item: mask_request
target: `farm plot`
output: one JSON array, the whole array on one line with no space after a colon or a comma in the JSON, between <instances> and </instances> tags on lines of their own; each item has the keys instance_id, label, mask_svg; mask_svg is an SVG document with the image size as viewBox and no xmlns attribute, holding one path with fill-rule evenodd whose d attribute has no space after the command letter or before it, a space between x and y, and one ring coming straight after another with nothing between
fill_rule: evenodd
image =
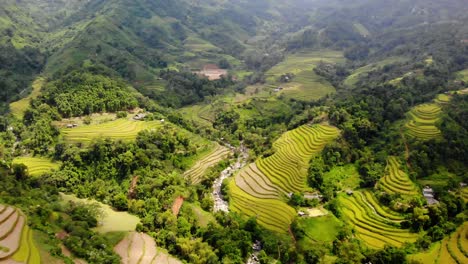
<instances>
[{"instance_id":1,"label":"farm plot","mask_svg":"<svg viewBox=\"0 0 468 264\"><path fill-rule=\"evenodd\" d=\"M402 246L405 242L415 242L417 239L417 234L410 233L409 230L399 228L397 221L385 218L384 216L379 214L375 208L365 201L359 192L357 192L351 196L339 195L339 201L341 206L341 210L345 218L354 228L358 238L362 240L370 248L380 249L388 245L398 247Z\"/></svg>"},{"instance_id":2,"label":"farm plot","mask_svg":"<svg viewBox=\"0 0 468 264\"><path fill-rule=\"evenodd\" d=\"M211 151L204 157L195 163L189 170L184 173L185 178L190 180L194 184L200 183L203 179L204 174L210 167L214 166L222 160L226 158L230 155L230 150L227 148L217 144L215 148Z\"/></svg>"},{"instance_id":3,"label":"farm plot","mask_svg":"<svg viewBox=\"0 0 468 264\"><path fill-rule=\"evenodd\" d=\"M416 185L414 184L406 173L400 169L400 164L396 157L389 157L386 169L386 175L378 182L377 186L383 190L390 193L397 193L405 195L418 195L419 191Z\"/></svg>"},{"instance_id":4,"label":"farm plot","mask_svg":"<svg viewBox=\"0 0 468 264\"><path fill-rule=\"evenodd\" d=\"M320 152L325 146L329 142L335 139L339 135L339 131L334 127L326 125L304 125L294 130L287 132L272 145L276 152L273 155L266 158L257 159L256 164L260 172L264 174L269 180L281 189L284 193L297 192L303 191L306 186L306 180L309 160L314 155Z\"/></svg>"},{"instance_id":5,"label":"farm plot","mask_svg":"<svg viewBox=\"0 0 468 264\"><path fill-rule=\"evenodd\" d=\"M26 224L26 216L19 210L9 206L0 205L0 262L11 263L17 263L15 262L37 264L41 263L40 254L34 243L32 235L32 231Z\"/></svg>"},{"instance_id":6,"label":"farm plot","mask_svg":"<svg viewBox=\"0 0 468 264\"><path fill-rule=\"evenodd\" d=\"M468 223L466 222L461 226L453 233L449 236L444 239L440 242L436 243L431 249L426 252L412 255L408 256L409 260L419 261L422 263L447 264L468 263Z\"/></svg>"},{"instance_id":7,"label":"farm plot","mask_svg":"<svg viewBox=\"0 0 468 264\"><path fill-rule=\"evenodd\" d=\"M313 70L319 62L334 63L343 61L343 55L339 52L325 50L320 52L316 51L305 51L287 56L285 60L272 68L266 74L268 87L269 85L271 90L281 85L284 89L278 94L280 94L288 98L305 101L310 101L319 99L327 95L335 92L334 87L322 77L317 75ZM284 83L279 82L278 80L281 76L288 73L292 73L294 76L290 82Z\"/></svg>"},{"instance_id":8,"label":"farm plot","mask_svg":"<svg viewBox=\"0 0 468 264\"><path fill-rule=\"evenodd\" d=\"M57 170L60 168L60 164L52 161L50 159L42 157L18 157L13 160L13 164L23 164L27 166L29 175L32 176L37 177L35 176L40 176L53 170Z\"/></svg>"},{"instance_id":9,"label":"farm plot","mask_svg":"<svg viewBox=\"0 0 468 264\"><path fill-rule=\"evenodd\" d=\"M441 137L441 131L435 126L436 122L440 119L440 115L442 110L438 104L433 103L431 104L424 104L414 107L408 114L408 120L405 125L407 130L407 134L412 137L423 140L427 140L439 138Z\"/></svg>"},{"instance_id":10,"label":"farm plot","mask_svg":"<svg viewBox=\"0 0 468 264\"><path fill-rule=\"evenodd\" d=\"M436 96L436 99L434 99L434 102L438 104L446 104L450 102L451 98L451 96L446 94L440 94Z\"/></svg>"},{"instance_id":11,"label":"farm plot","mask_svg":"<svg viewBox=\"0 0 468 264\"><path fill-rule=\"evenodd\" d=\"M295 216L295 210L284 202L277 199L267 199L257 198L247 193L238 187L234 181L230 181L229 187L231 198L230 208L234 211L256 218L259 224L268 229L280 233L286 233Z\"/></svg>"},{"instance_id":12,"label":"farm plot","mask_svg":"<svg viewBox=\"0 0 468 264\"><path fill-rule=\"evenodd\" d=\"M242 170L230 183L231 206L232 210L237 211L256 218L261 225L270 230L283 233L287 231L290 224L295 215L295 210L287 204L281 199L291 192L300 192L305 190L308 165L310 158L321 151L326 144L337 137L339 133L338 129L327 125L305 125L286 133L272 145L276 152L271 156L259 159Z\"/></svg>"},{"instance_id":13,"label":"farm plot","mask_svg":"<svg viewBox=\"0 0 468 264\"><path fill-rule=\"evenodd\" d=\"M65 141L69 143L88 143L95 139L100 137L128 141L135 140L140 131L151 129L156 129L162 126L161 121L151 121L147 122L141 121L137 121L126 119L119 119L114 121L93 125L62 129L62 131Z\"/></svg>"},{"instance_id":14,"label":"farm plot","mask_svg":"<svg viewBox=\"0 0 468 264\"><path fill-rule=\"evenodd\" d=\"M114 247L114 251L121 257L121 263L126 264L174 264L183 263L178 260L167 254L160 249L156 247L156 243L152 237L144 233L133 232L128 235Z\"/></svg>"}]
</instances>

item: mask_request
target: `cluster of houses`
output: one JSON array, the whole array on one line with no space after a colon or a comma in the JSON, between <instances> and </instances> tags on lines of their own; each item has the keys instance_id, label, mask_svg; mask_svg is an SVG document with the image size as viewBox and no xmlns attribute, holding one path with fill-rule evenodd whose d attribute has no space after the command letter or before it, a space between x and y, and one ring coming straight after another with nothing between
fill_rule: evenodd
<instances>
[{"instance_id":1,"label":"cluster of houses","mask_svg":"<svg viewBox=\"0 0 468 264\"><path fill-rule=\"evenodd\" d=\"M78 127L78 124L74 123L75 124L67 124L67 126L65 127L70 128L74 128Z\"/></svg>"},{"instance_id":2,"label":"cluster of houses","mask_svg":"<svg viewBox=\"0 0 468 264\"><path fill-rule=\"evenodd\" d=\"M434 192L432 188L428 186L425 186L423 189L423 195L429 205L431 205L439 203L434 197Z\"/></svg>"},{"instance_id":3,"label":"cluster of houses","mask_svg":"<svg viewBox=\"0 0 468 264\"><path fill-rule=\"evenodd\" d=\"M280 86L276 88L272 91L276 92L279 92L283 90L283 87Z\"/></svg>"}]
</instances>

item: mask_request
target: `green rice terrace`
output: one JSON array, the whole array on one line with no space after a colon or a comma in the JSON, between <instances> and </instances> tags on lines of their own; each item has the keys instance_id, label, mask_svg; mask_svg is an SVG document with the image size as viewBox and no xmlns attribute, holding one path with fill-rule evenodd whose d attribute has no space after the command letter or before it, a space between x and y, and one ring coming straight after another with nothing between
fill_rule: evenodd
<instances>
[{"instance_id":1,"label":"green rice terrace","mask_svg":"<svg viewBox=\"0 0 468 264\"><path fill-rule=\"evenodd\" d=\"M436 123L440 118L441 113L442 109L438 104L434 103L427 103L429 104L424 104L414 107L408 114L408 120L405 125L407 133L409 136L422 140L427 140L439 138L442 136L440 130L437 128ZM439 100L446 100L446 98L439 98Z\"/></svg>"},{"instance_id":2,"label":"green rice terrace","mask_svg":"<svg viewBox=\"0 0 468 264\"><path fill-rule=\"evenodd\" d=\"M396 193L404 195L409 195L414 196L419 194L420 192L417 186L414 184L406 173L400 169L400 163L396 157L390 157L388 160L386 170L386 175L378 182L377 187L389 193Z\"/></svg>"},{"instance_id":3,"label":"green rice terrace","mask_svg":"<svg viewBox=\"0 0 468 264\"><path fill-rule=\"evenodd\" d=\"M229 156L230 152L229 149L218 144L212 149L203 157L199 160L188 170L184 174L185 177L191 181L191 183L196 184L200 183L204 174L208 168L214 166L222 160Z\"/></svg>"},{"instance_id":4,"label":"green rice terrace","mask_svg":"<svg viewBox=\"0 0 468 264\"><path fill-rule=\"evenodd\" d=\"M447 237L440 242L435 243L430 249L425 252L420 253L411 255L407 258L412 261L419 261L420 263L447 264L451 264L468 263L468 223L465 223L461 226L453 233L448 237Z\"/></svg>"},{"instance_id":5,"label":"green rice terrace","mask_svg":"<svg viewBox=\"0 0 468 264\"><path fill-rule=\"evenodd\" d=\"M161 121L138 121L126 119L118 119L118 120L107 122L100 124L96 124L85 126L81 126L74 128L66 128L61 131L66 142L71 143L88 143L97 138L103 137L118 140L130 141L135 140L139 132L148 129L156 129L162 126Z\"/></svg>"},{"instance_id":6,"label":"green rice terrace","mask_svg":"<svg viewBox=\"0 0 468 264\"><path fill-rule=\"evenodd\" d=\"M13 164L23 164L27 166L28 170L28 174L35 177L40 176L53 170L57 170L60 168L60 164L55 162L54 162L48 158L42 157L18 157L13 160Z\"/></svg>"},{"instance_id":7,"label":"green rice terrace","mask_svg":"<svg viewBox=\"0 0 468 264\"><path fill-rule=\"evenodd\" d=\"M0 205L0 263L23 263L40 264L41 262L39 251L34 243L32 231L28 226L26 217L19 209L5 205Z\"/></svg>"},{"instance_id":8,"label":"green rice terrace","mask_svg":"<svg viewBox=\"0 0 468 264\"><path fill-rule=\"evenodd\" d=\"M280 232L286 232L288 227L295 215L295 210L284 202L283 199L286 195L292 192L303 192L306 188L306 179L309 159L313 156L320 152L325 146L329 142L335 139L339 135L339 131L334 127L327 125L305 125L285 133L272 145L276 153L266 158L261 158L241 171L230 184L231 204L231 208L235 211L242 212L250 216L256 216L259 223L268 229Z\"/></svg>"},{"instance_id":9,"label":"green rice terrace","mask_svg":"<svg viewBox=\"0 0 468 264\"><path fill-rule=\"evenodd\" d=\"M381 249L388 245L400 247L407 242L414 243L418 237L417 234L412 233L408 230L399 227L400 223L405 219L404 215L394 212L387 208L381 207L371 192L367 191L356 191L351 195L342 194L338 197L342 213L347 222L355 229L357 237L363 241L369 248Z\"/></svg>"}]
</instances>

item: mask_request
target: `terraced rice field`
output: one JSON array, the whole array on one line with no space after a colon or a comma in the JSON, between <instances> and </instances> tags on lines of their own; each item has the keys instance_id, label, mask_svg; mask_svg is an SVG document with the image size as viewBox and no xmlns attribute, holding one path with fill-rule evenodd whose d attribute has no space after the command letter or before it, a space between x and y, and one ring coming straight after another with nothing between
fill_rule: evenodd
<instances>
[{"instance_id":1,"label":"terraced rice field","mask_svg":"<svg viewBox=\"0 0 468 264\"><path fill-rule=\"evenodd\" d=\"M279 86L284 87L284 90L278 93L288 98L299 100L308 101L320 99L328 94L336 92L333 86L323 78L315 74L313 70L316 65L321 61L329 63L339 62L343 61L343 56L341 52L323 50L325 51L308 51L300 52L287 56L284 61L275 66L266 73L267 83L271 90ZM280 76L287 73L293 73L295 76L290 83L278 83L277 81Z\"/></svg>"},{"instance_id":2,"label":"terraced rice field","mask_svg":"<svg viewBox=\"0 0 468 264\"><path fill-rule=\"evenodd\" d=\"M404 195L419 195L419 191L418 187L414 184L406 173L400 169L400 164L396 157L389 157L387 164L386 171L386 175L378 182L377 186L383 190L389 193L398 193Z\"/></svg>"},{"instance_id":3,"label":"terraced rice field","mask_svg":"<svg viewBox=\"0 0 468 264\"><path fill-rule=\"evenodd\" d=\"M417 234L410 233L409 230L399 228L399 222L404 219L403 216L388 212L381 208L374 207L365 194L356 191L352 196L340 195L339 200L342 212L346 220L349 224L353 226L356 232L356 236L364 242L369 248L382 249L385 245L389 245L397 247L401 247L406 242L415 242L417 239ZM386 217L390 214L393 219Z\"/></svg>"},{"instance_id":4,"label":"terraced rice field","mask_svg":"<svg viewBox=\"0 0 468 264\"><path fill-rule=\"evenodd\" d=\"M456 230L456 231L434 246L428 251L423 253L415 254L408 257L410 260L414 260L419 261L422 263L447 264L455 264L468 263L468 222L466 222Z\"/></svg>"},{"instance_id":5,"label":"terraced rice field","mask_svg":"<svg viewBox=\"0 0 468 264\"><path fill-rule=\"evenodd\" d=\"M156 129L162 126L161 121L151 121L147 122L141 121L137 121L126 119L119 119L114 121L93 125L62 129L63 136L66 142L71 143L88 143L97 138L110 138L115 140L134 141L140 131L151 129Z\"/></svg>"},{"instance_id":6,"label":"terraced rice field","mask_svg":"<svg viewBox=\"0 0 468 264\"><path fill-rule=\"evenodd\" d=\"M284 202L277 199L267 199L255 197L247 193L238 187L234 181L231 181L229 185L230 195L231 193L230 206L231 210L256 218L258 223L269 230L280 233L286 233L296 214L295 210Z\"/></svg>"},{"instance_id":7,"label":"terraced rice field","mask_svg":"<svg viewBox=\"0 0 468 264\"><path fill-rule=\"evenodd\" d=\"M338 137L340 131L334 127L327 125L304 125L294 130L287 132L272 145L276 153L266 158L257 159L256 164L260 172L264 174L269 180L285 193L296 192L302 192L306 186L306 180L309 160L314 155L320 153L326 144Z\"/></svg>"},{"instance_id":8,"label":"terraced rice field","mask_svg":"<svg viewBox=\"0 0 468 264\"><path fill-rule=\"evenodd\" d=\"M34 177L41 176L52 171L53 170L57 170L60 168L60 164L52 161L50 159L42 157L18 157L13 160L13 164L23 164L27 166L29 175Z\"/></svg>"},{"instance_id":9,"label":"terraced rice field","mask_svg":"<svg viewBox=\"0 0 468 264\"><path fill-rule=\"evenodd\" d=\"M188 179L194 184L197 184L201 182L205 173L209 168L214 166L224 159L228 157L231 153L229 149L221 145L217 144L215 148L204 157L196 162L194 166L184 173L184 176Z\"/></svg>"},{"instance_id":10,"label":"terraced rice field","mask_svg":"<svg viewBox=\"0 0 468 264\"><path fill-rule=\"evenodd\" d=\"M434 102L440 104L446 104L450 102L451 98L451 96L446 94L440 94L436 96L436 99L434 99Z\"/></svg>"},{"instance_id":11,"label":"terraced rice field","mask_svg":"<svg viewBox=\"0 0 468 264\"><path fill-rule=\"evenodd\" d=\"M294 130L287 132L273 144L275 152L272 156L260 159L241 170L230 183L231 201L230 205L232 210L243 213L249 216L256 217L258 222L266 228L278 232L286 232L292 220L295 216L295 210L286 204L282 199L291 192L302 192L306 187L306 180L308 167L308 163L311 157L321 151L327 143L333 140L339 135L339 131L334 127L326 125L304 125Z\"/></svg>"},{"instance_id":12,"label":"terraced rice field","mask_svg":"<svg viewBox=\"0 0 468 264\"><path fill-rule=\"evenodd\" d=\"M32 231L26 224L26 217L21 211L13 207L4 205L0 205L0 263L23 263L40 264L41 260L39 252L33 241Z\"/></svg>"},{"instance_id":13,"label":"terraced rice field","mask_svg":"<svg viewBox=\"0 0 468 264\"><path fill-rule=\"evenodd\" d=\"M407 134L415 138L423 140L428 140L442 137L441 136L441 132L436 126L436 122L440 119L440 115L442 110L440 106L434 102L430 104L424 104L414 107L408 114L408 120L405 126L407 130Z\"/></svg>"},{"instance_id":14,"label":"terraced rice field","mask_svg":"<svg viewBox=\"0 0 468 264\"><path fill-rule=\"evenodd\" d=\"M144 233L132 232L125 237L120 243L115 246L114 250L121 258L121 263L126 264L176 264L183 263L157 248L154 239L150 236Z\"/></svg>"}]
</instances>

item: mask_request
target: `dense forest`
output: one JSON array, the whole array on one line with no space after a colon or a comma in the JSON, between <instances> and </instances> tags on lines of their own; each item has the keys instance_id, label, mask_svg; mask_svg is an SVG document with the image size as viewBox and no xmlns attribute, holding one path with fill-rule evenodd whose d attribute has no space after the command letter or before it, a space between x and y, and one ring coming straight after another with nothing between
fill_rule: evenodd
<instances>
[{"instance_id":1,"label":"dense forest","mask_svg":"<svg viewBox=\"0 0 468 264\"><path fill-rule=\"evenodd\" d=\"M37 263L121 263L127 261L185 263L464 263L468 262L468 210L468 7L464 0L435 1L331 0L256 1L122 0L57 1L0 0L0 261ZM10 221L15 214L27 224L18 232L19 220ZM126 229L127 218L136 220ZM9 242L16 238L16 250ZM147 249L134 250L135 244Z\"/></svg>"}]
</instances>

